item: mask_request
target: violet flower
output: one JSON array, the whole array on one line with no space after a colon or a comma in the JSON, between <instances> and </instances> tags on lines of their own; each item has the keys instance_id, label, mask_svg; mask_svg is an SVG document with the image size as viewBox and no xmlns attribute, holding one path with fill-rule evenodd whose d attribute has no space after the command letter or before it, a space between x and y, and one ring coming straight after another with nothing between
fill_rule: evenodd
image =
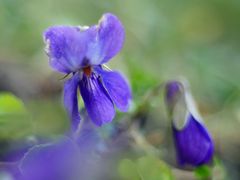
<instances>
[{"instance_id":1,"label":"violet flower","mask_svg":"<svg viewBox=\"0 0 240 180\"><path fill-rule=\"evenodd\" d=\"M46 43L46 51L49 57L51 67L60 72L72 75L71 79L67 80L64 86L64 104L72 121L72 126L73 130L77 129L80 120L80 116L78 106L77 90L79 89L87 111L91 119L96 125L100 126L105 123L111 122L115 115L114 103L119 110L124 112L128 110L130 99L131 101L131 91L129 86L124 77L118 72L107 69L102 65L107 62L112 58L120 51L123 45L125 34L123 26L117 17L112 14L108 13L103 15L99 22L99 24L88 27L70 26L54 26L47 29L44 33L44 39Z\"/></svg>"},{"instance_id":2,"label":"violet flower","mask_svg":"<svg viewBox=\"0 0 240 180\"><path fill-rule=\"evenodd\" d=\"M196 107L190 92L186 84L176 81L172 81L167 83L166 88L166 102L172 122L173 136L175 143L177 158L180 165L182 166L186 165L197 166L205 164L211 161L214 151L214 147L212 139L209 133L200 116L197 111Z\"/></svg>"},{"instance_id":3,"label":"violet flower","mask_svg":"<svg viewBox=\"0 0 240 180\"><path fill-rule=\"evenodd\" d=\"M10 177L15 180L71 180L94 179L106 175L101 170L109 169L107 165L108 160L109 156L105 157L101 155L108 151L108 148L105 140L101 136L100 132L99 132L97 127L86 117L85 118L85 112L83 115L84 121L81 122L81 131L78 136L73 139L66 136L60 136L52 138L42 139L37 138L35 142L39 142L38 144L33 146L26 151L23 156L19 159L11 166L7 167L0 172L4 173ZM41 142L37 141L41 139Z\"/></svg>"},{"instance_id":4,"label":"violet flower","mask_svg":"<svg viewBox=\"0 0 240 180\"><path fill-rule=\"evenodd\" d=\"M21 173L17 179L24 180L67 180L65 179L73 180L77 180L78 164L78 160L79 155L77 146L74 142L67 138L64 138L57 141L51 143L39 145L35 146L28 151L22 159L19 164L19 168Z\"/></svg>"},{"instance_id":5,"label":"violet flower","mask_svg":"<svg viewBox=\"0 0 240 180\"><path fill-rule=\"evenodd\" d=\"M85 120L81 128L81 132L76 139L71 139L65 136L61 136L56 139L51 141L47 143L42 144L33 146L24 156L19 162L18 168L19 166L20 172L19 179L22 180L70 180L89 179L93 179L89 177L96 173L88 170L90 169L95 170L99 165L100 153L102 149L105 145L104 141L100 139L100 136L93 124L86 120Z\"/></svg>"}]
</instances>

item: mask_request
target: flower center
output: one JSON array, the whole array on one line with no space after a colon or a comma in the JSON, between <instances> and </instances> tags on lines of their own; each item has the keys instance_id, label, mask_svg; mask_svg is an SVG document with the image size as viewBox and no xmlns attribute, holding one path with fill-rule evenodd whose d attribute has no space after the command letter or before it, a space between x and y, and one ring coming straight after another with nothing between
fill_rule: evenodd
<instances>
[{"instance_id":1,"label":"flower center","mask_svg":"<svg viewBox=\"0 0 240 180\"><path fill-rule=\"evenodd\" d=\"M87 76L89 77L91 75L92 71L92 70L91 66L88 66L83 68L83 73Z\"/></svg>"}]
</instances>

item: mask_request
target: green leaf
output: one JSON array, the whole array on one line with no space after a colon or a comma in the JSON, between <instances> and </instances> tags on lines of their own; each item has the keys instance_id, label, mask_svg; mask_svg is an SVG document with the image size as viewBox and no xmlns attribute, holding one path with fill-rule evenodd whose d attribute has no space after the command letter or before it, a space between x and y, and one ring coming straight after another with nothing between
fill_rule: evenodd
<instances>
[{"instance_id":1,"label":"green leaf","mask_svg":"<svg viewBox=\"0 0 240 180\"><path fill-rule=\"evenodd\" d=\"M120 162L119 169L119 173L124 180L174 180L171 170L168 166L167 164L160 160L156 157L152 156L145 156L138 159L134 162L128 159L125 159Z\"/></svg>"},{"instance_id":2,"label":"green leaf","mask_svg":"<svg viewBox=\"0 0 240 180\"><path fill-rule=\"evenodd\" d=\"M119 165L118 171L121 177L125 180L140 180L140 179L137 169L136 164L132 161L128 159L125 159L121 160L121 161Z\"/></svg>"},{"instance_id":3,"label":"green leaf","mask_svg":"<svg viewBox=\"0 0 240 180\"><path fill-rule=\"evenodd\" d=\"M23 103L20 99L13 95L9 93L5 92L6 93L1 93L0 96L0 115L11 114L21 114L26 113L26 110Z\"/></svg>"},{"instance_id":4,"label":"green leaf","mask_svg":"<svg viewBox=\"0 0 240 180\"><path fill-rule=\"evenodd\" d=\"M156 157L152 156L144 156L146 157L142 157L137 160L137 165L139 173L140 173L143 180L172 180L173 178L170 168L167 165L167 164L160 160Z\"/></svg>"},{"instance_id":5,"label":"green leaf","mask_svg":"<svg viewBox=\"0 0 240 180\"><path fill-rule=\"evenodd\" d=\"M22 137L28 134L31 130L31 125L29 115L26 110L23 103L20 99L13 95L9 93L5 92L0 94L0 138L2 139L17 138Z\"/></svg>"},{"instance_id":6,"label":"green leaf","mask_svg":"<svg viewBox=\"0 0 240 180\"><path fill-rule=\"evenodd\" d=\"M201 180L210 179L212 176L212 170L209 166L205 165L204 165L197 167L194 171L197 179Z\"/></svg>"},{"instance_id":7,"label":"green leaf","mask_svg":"<svg viewBox=\"0 0 240 180\"><path fill-rule=\"evenodd\" d=\"M199 180L205 180L209 179L214 180L223 180L227 179L227 175L226 170L221 161L221 160L216 157L214 157L213 164L214 165L210 166L204 165L199 167L194 170L196 178Z\"/></svg>"}]
</instances>

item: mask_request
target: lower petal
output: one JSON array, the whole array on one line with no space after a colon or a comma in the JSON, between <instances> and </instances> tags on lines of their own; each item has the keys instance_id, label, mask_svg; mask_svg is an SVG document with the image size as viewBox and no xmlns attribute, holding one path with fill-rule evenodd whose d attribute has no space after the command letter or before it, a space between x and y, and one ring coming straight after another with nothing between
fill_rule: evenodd
<instances>
[{"instance_id":1,"label":"lower petal","mask_svg":"<svg viewBox=\"0 0 240 180\"><path fill-rule=\"evenodd\" d=\"M129 85L125 79L119 72L113 71L107 71L100 69L97 70L100 75L101 75L104 85L108 92L111 98L120 111L126 112L128 110L130 102L131 102L132 95L131 94L131 90Z\"/></svg>"},{"instance_id":2,"label":"lower petal","mask_svg":"<svg viewBox=\"0 0 240 180\"><path fill-rule=\"evenodd\" d=\"M104 123L111 122L115 115L115 111L113 103L111 99L106 91L103 86L99 78L92 74L91 78L84 75L83 74L83 78L80 82L80 89L81 95L84 101L85 105L86 108L90 118L96 125L100 126Z\"/></svg>"},{"instance_id":3,"label":"lower petal","mask_svg":"<svg viewBox=\"0 0 240 180\"><path fill-rule=\"evenodd\" d=\"M73 131L77 130L80 120L80 116L78 107L78 103L77 92L79 80L79 75L77 72L75 75L65 82L64 89L64 105L72 122L72 127Z\"/></svg>"},{"instance_id":4,"label":"lower petal","mask_svg":"<svg viewBox=\"0 0 240 180\"><path fill-rule=\"evenodd\" d=\"M181 130L176 129L173 125L173 129L174 137L176 147L177 155L180 165L184 165L186 164L196 166L201 165L207 163L212 159L213 153L213 143L209 134L203 124L195 120L193 116L189 114L189 118L187 123L185 127Z\"/></svg>"}]
</instances>

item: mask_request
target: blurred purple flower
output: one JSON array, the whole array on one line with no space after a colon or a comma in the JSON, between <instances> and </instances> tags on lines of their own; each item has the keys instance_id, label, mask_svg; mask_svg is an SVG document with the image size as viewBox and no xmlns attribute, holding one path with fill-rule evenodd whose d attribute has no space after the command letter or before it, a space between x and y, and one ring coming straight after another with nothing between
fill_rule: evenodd
<instances>
[{"instance_id":1,"label":"blurred purple flower","mask_svg":"<svg viewBox=\"0 0 240 180\"><path fill-rule=\"evenodd\" d=\"M19 164L20 173L19 180L71 180L88 179L96 175L97 171L94 171L98 168L99 170L99 159L101 150L104 145L104 141L100 139L99 135L94 127L93 128L90 123L86 122L85 121L80 134L75 140L63 136L52 142L34 146L34 147L29 150L22 159ZM90 172L89 169L94 170Z\"/></svg>"},{"instance_id":2,"label":"blurred purple flower","mask_svg":"<svg viewBox=\"0 0 240 180\"><path fill-rule=\"evenodd\" d=\"M19 165L20 170L21 174L21 180L67 180L65 179L73 180L76 175L77 169L77 163L76 159L78 158L78 147L74 142L69 139L65 138L66 139L61 139L55 142L46 144L40 145L35 146L27 152L21 161Z\"/></svg>"},{"instance_id":3,"label":"blurred purple flower","mask_svg":"<svg viewBox=\"0 0 240 180\"><path fill-rule=\"evenodd\" d=\"M172 81L167 83L166 88L166 102L172 122L173 133L178 161L181 166L188 165L197 166L211 162L214 151L214 147L212 139L199 114L197 110L194 102L188 87L186 83L182 83L177 81Z\"/></svg>"},{"instance_id":4,"label":"blurred purple flower","mask_svg":"<svg viewBox=\"0 0 240 180\"><path fill-rule=\"evenodd\" d=\"M123 45L125 34L123 26L117 17L113 14L107 13L100 20L98 25L94 25L90 27L56 26L48 28L44 33L44 39L46 43L46 50L50 60L50 64L52 68L60 72L68 74L72 72L73 76L64 84L64 104L72 121L73 130L77 129L80 119L78 104L77 92L79 88L87 111L91 119L96 125L100 126L104 123L111 122L115 115L114 103L120 111L127 111L128 109L131 98L131 91L129 86L124 77L118 72L109 70L104 68L103 64L108 62L112 58L120 51Z\"/></svg>"},{"instance_id":5,"label":"blurred purple flower","mask_svg":"<svg viewBox=\"0 0 240 180\"><path fill-rule=\"evenodd\" d=\"M26 151L22 157L15 162L10 164L6 163L7 167L1 170L0 166L0 176L1 172L7 174L15 180L72 180L93 179L97 179L97 177L104 176L103 170L108 169L107 165L109 156L103 160L102 154L108 151L107 145L103 139L102 139L97 127L92 124L86 116L84 112L84 121L81 122L81 130L78 136L71 138L64 136L60 136L56 138L45 139L44 143L38 144L33 146ZM104 160L104 166L102 163Z\"/></svg>"}]
</instances>

